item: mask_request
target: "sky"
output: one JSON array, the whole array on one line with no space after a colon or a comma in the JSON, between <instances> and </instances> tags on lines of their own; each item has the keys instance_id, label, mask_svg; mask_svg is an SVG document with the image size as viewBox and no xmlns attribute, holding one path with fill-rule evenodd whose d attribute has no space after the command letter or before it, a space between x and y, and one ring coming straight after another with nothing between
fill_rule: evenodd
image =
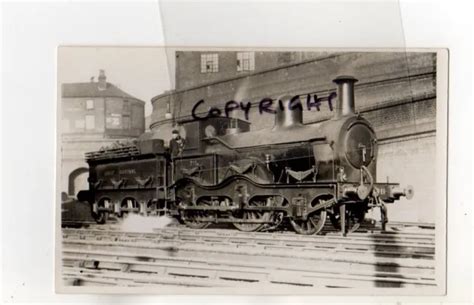
<instances>
[{"instance_id":1,"label":"sky","mask_svg":"<svg viewBox=\"0 0 474 305\"><path fill-rule=\"evenodd\" d=\"M146 117L152 113L151 98L164 92L172 88L174 81L174 56L171 51L167 51L161 47L60 47L58 50L58 83L89 82L91 77L94 76L96 82L98 77L100 68L105 70L107 81L117 86L124 91L133 96L146 102L145 111Z\"/></svg>"}]
</instances>

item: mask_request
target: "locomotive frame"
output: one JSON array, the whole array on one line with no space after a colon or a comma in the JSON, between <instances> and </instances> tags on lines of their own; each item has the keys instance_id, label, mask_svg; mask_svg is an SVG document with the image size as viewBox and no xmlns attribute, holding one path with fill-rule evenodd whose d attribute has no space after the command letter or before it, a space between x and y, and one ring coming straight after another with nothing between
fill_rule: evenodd
<instances>
[{"instance_id":1,"label":"locomotive frame","mask_svg":"<svg viewBox=\"0 0 474 305\"><path fill-rule=\"evenodd\" d=\"M333 81L337 84L336 115L328 121L304 125L302 119L303 107L294 107L295 99L288 96L281 97L278 103L286 105L275 113L275 126L269 130L250 131L248 122L225 117L210 117L206 120L182 122L189 141L182 155L173 157L164 147L164 141L152 133L143 134L136 145L85 154L89 165L89 190L80 192L77 198L90 202L97 222L104 223L109 212L121 216L130 212L152 215L170 215L194 229L202 229L213 223L231 223L238 229L244 231L260 231L277 229L286 218L296 232L302 234L315 234L321 231L328 216L333 226L344 234L357 230L369 209L376 207L381 209L383 230L387 221L385 203L392 203L402 196L413 197L413 188L401 189L398 183L379 183L375 181L376 171L377 143L375 133L370 123L354 112L354 84L357 80L349 76L340 76Z\"/></svg>"}]
</instances>

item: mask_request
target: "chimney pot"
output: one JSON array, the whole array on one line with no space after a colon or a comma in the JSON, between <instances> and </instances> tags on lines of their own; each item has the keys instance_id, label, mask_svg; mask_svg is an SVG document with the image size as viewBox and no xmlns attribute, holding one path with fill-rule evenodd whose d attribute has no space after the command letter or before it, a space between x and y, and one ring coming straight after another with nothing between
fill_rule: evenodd
<instances>
[{"instance_id":1,"label":"chimney pot","mask_svg":"<svg viewBox=\"0 0 474 305\"><path fill-rule=\"evenodd\" d=\"M354 83L358 81L355 77L349 76L344 75L342 76L338 76L332 81L337 84L337 96L336 113L335 118L339 118L343 116L351 115L355 113L354 85Z\"/></svg>"},{"instance_id":2,"label":"chimney pot","mask_svg":"<svg viewBox=\"0 0 474 305\"><path fill-rule=\"evenodd\" d=\"M106 78L105 71L101 69L99 72L98 82L98 86L99 90L106 90L107 88Z\"/></svg>"}]
</instances>

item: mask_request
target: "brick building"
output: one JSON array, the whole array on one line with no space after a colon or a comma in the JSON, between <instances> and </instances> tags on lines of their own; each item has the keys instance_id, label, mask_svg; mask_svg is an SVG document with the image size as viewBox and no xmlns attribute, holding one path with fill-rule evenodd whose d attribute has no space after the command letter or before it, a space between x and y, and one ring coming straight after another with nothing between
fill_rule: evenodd
<instances>
[{"instance_id":1,"label":"brick building","mask_svg":"<svg viewBox=\"0 0 474 305\"><path fill-rule=\"evenodd\" d=\"M250 113L251 130L272 127L274 120L273 115L258 114L257 103L264 97L277 98L282 95L301 95L303 102L308 92L323 98L336 90L332 80L339 75L351 75L359 79L355 89L356 111L364 115L374 126L379 140L378 181L388 180L413 185L416 196L410 201L403 199L388 209L392 220L434 222L435 175L436 97L436 53L405 53L362 52L340 53L314 52L212 52L176 52L176 89L157 96L152 99L153 110L150 127L168 140L172 128L181 118L191 118L192 107L203 98L205 103L197 112L204 115L210 106L222 108L228 100L249 101L253 104ZM304 123L310 123L326 120L332 116L327 104L323 104L319 110L304 111ZM245 114L236 110L235 115L243 119Z\"/></svg>"},{"instance_id":2,"label":"brick building","mask_svg":"<svg viewBox=\"0 0 474 305\"><path fill-rule=\"evenodd\" d=\"M62 143L61 147L62 167L62 186L61 190L75 196L79 190L88 188L87 181L87 165L84 159L84 153L90 151L97 150L101 147L109 145L114 142L127 140L135 138L144 132L144 108L145 102L130 95L112 84L107 82L105 73L102 69L96 83L92 77L90 82L80 83L70 83L62 85L61 118L61 137Z\"/></svg>"}]
</instances>

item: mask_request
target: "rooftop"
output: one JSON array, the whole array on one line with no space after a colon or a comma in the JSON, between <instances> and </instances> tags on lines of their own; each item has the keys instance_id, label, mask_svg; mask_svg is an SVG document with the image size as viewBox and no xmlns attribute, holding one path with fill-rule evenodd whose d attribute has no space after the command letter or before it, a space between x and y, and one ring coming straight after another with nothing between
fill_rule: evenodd
<instances>
[{"instance_id":1,"label":"rooftop","mask_svg":"<svg viewBox=\"0 0 474 305\"><path fill-rule=\"evenodd\" d=\"M62 97L65 98L90 97L117 97L122 98L133 99L145 103L145 102L140 100L133 96L123 91L114 85L110 83L106 83L106 88L103 90L99 89L99 83L95 82L87 82L83 83L67 83L62 85Z\"/></svg>"}]
</instances>

